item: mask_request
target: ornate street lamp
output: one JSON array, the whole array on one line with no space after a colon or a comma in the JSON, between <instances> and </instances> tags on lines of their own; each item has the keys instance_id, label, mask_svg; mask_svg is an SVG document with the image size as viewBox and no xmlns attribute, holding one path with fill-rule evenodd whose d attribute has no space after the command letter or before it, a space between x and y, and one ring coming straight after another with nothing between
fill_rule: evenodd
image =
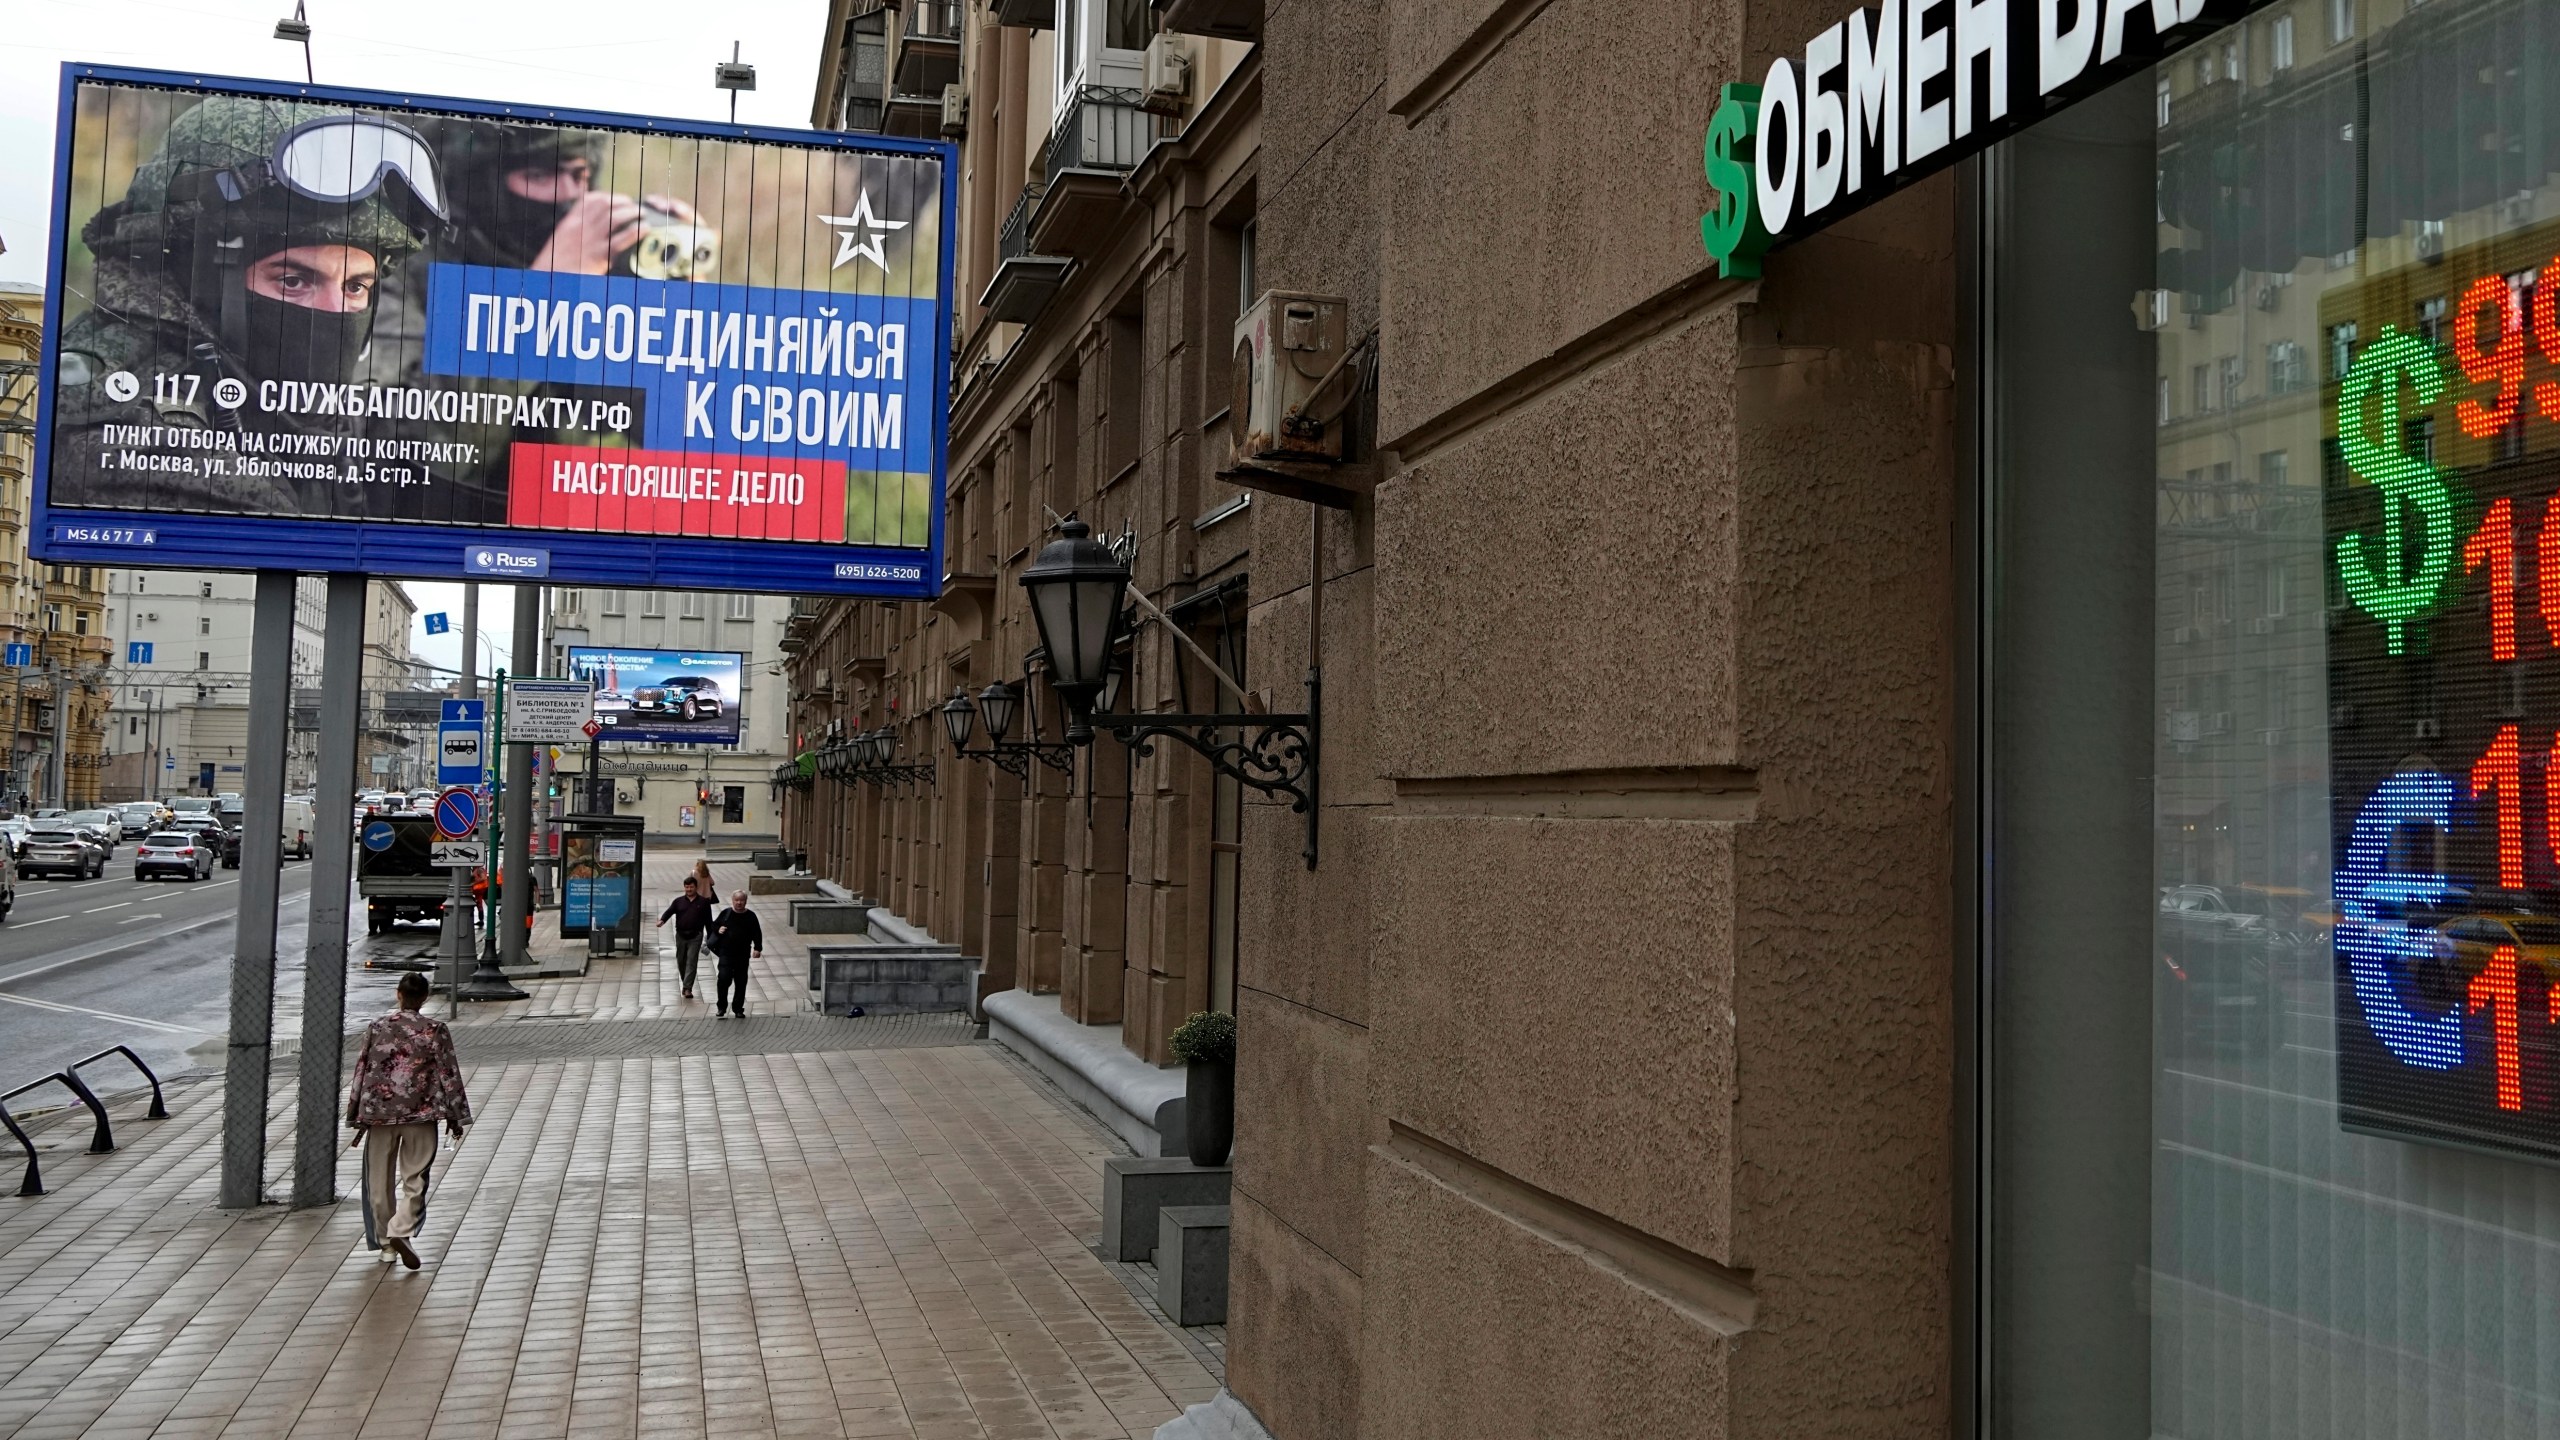
<instances>
[{"instance_id":1,"label":"ornate street lamp","mask_svg":"<svg viewBox=\"0 0 2560 1440\"><path fill-rule=\"evenodd\" d=\"M1048 544L1019 578L1028 596L1048 660L1050 681L1067 707L1067 742L1080 746L1090 744L1093 735L1089 712L1106 679L1121 623L1122 597L1129 587L1130 569L1107 544L1093 539L1086 524L1070 516L1061 526L1061 538Z\"/></svg>"},{"instance_id":2,"label":"ornate street lamp","mask_svg":"<svg viewBox=\"0 0 2560 1440\"><path fill-rule=\"evenodd\" d=\"M1007 738L1024 692L1020 687L1000 681L987 684L973 703L965 688L956 688L951 697L938 707L954 753L964 758L989 760L1018 779L1028 780L1030 763L1034 760L1071 774L1073 747L1039 740L1037 712L1032 713L1028 739L1008 744ZM990 743L980 749L970 747L975 720L984 719Z\"/></svg>"},{"instance_id":3,"label":"ornate street lamp","mask_svg":"<svg viewBox=\"0 0 2560 1440\"><path fill-rule=\"evenodd\" d=\"M1130 584L1131 568L1108 546L1091 538L1089 527L1071 516L1061 526L1061 538L1048 544L1021 576L1044 645L1050 682L1068 708L1067 741L1074 745L1089 745L1094 729L1106 729L1142 759L1157 737L1174 739L1203 756L1215 770L1263 793L1289 797L1293 812L1306 815L1307 829L1302 855L1310 870L1317 864L1321 671L1310 669L1306 679L1308 706L1306 713L1113 714L1121 674L1115 656L1124 632L1123 595L1163 619Z\"/></svg>"}]
</instances>

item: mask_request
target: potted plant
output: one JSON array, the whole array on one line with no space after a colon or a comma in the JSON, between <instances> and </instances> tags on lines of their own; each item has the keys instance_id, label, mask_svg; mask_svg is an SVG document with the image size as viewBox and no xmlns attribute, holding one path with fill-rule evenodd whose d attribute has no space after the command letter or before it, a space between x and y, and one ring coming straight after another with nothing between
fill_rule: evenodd
<instances>
[{"instance_id":1,"label":"potted plant","mask_svg":"<svg viewBox=\"0 0 2560 1440\"><path fill-rule=\"evenodd\" d=\"M1186 1140L1190 1159L1195 1165L1218 1166L1226 1164L1233 1141L1236 1018L1223 1012L1205 1011L1192 1014L1171 1036L1172 1053L1186 1065Z\"/></svg>"}]
</instances>

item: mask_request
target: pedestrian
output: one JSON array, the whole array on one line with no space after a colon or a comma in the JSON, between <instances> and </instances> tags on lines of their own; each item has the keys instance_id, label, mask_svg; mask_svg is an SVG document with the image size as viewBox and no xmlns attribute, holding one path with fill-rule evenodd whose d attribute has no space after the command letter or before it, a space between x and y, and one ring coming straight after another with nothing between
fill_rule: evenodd
<instances>
[{"instance_id":1,"label":"pedestrian","mask_svg":"<svg viewBox=\"0 0 2560 1440\"><path fill-rule=\"evenodd\" d=\"M692 869L692 880L698 884L700 892L710 903L716 905L719 892L711 871L705 860L697 858Z\"/></svg>"},{"instance_id":2,"label":"pedestrian","mask_svg":"<svg viewBox=\"0 0 2560 1440\"><path fill-rule=\"evenodd\" d=\"M676 921L676 960L684 998L694 998L699 953L705 931L712 922L715 902L696 877L688 875L682 882L682 893L671 901L658 920L658 928L663 928L671 917Z\"/></svg>"},{"instance_id":3,"label":"pedestrian","mask_svg":"<svg viewBox=\"0 0 2560 1440\"><path fill-rule=\"evenodd\" d=\"M435 1124L441 1118L457 1143L472 1117L448 1026L420 1012L431 990L426 975L414 971L403 975L397 987L398 1009L369 1023L356 1063L346 1118L365 1151L363 1172L367 1203L367 1242L387 1265L394 1259L414 1271L422 1263L409 1241L418 1233L436 1141Z\"/></svg>"},{"instance_id":4,"label":"pedestrian","mask_svg":"<svg viewBox=\"0 0 2560 1440\"><path fill-rule=\"evenodd\" d=\"M711 923L709 942L717 958L716 993L722 1018L733 1011L743 1018L750 956L760 958L762 939L760 919L748 907L748 892L742 889L733 892L731 908L720 912ZM736 998L731 999L733 984Z\"/></svg>"}]
</instances>

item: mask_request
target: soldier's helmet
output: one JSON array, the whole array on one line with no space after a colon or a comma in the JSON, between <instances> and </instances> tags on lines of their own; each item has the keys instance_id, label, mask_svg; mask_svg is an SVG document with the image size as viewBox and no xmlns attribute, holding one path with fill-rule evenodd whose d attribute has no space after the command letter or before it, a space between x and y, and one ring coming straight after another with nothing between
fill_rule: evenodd
<instances>
[{"instance_id":1,"label":"soldier's helmet","mask_svg":"<svg viewBox=\"0 0 2560 1440\"><path fill-rule=\"evenodd\" d=\"M156 153L137 170L122 204L100 214L83 237L100 257L175 258L207 239L252 258L292 245L337 244L365 249L386 269L420 248L446 221L446 200L433 149L417 131L385 117L262 97L216 95L175 119Z\"/></svg>"}]
</instances>

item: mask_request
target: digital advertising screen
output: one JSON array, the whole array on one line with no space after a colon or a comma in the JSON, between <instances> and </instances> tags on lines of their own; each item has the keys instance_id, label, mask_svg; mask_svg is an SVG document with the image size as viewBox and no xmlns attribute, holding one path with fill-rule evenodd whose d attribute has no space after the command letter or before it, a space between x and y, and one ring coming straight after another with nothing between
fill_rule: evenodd
<instances>
[{"instance_id":1,"label":"digital advertising screen","mask_svg":"<svg viewBox=\"0 0 2560 1440\"><path fill-rule=\"evenodd\" d=\"M931 596L941 572L953 187L951 147L941 142L722 126L82 66L64 67L33 544L43 560L232 569L279 568L651 587Z\"/></svg>"},{"instance_id":2,"label":"digital advertising screen","mask_svg":"<svg viewBox=\"0 0 2560 1440\"><path fill-rule=\"evenodd\" d=\"M2411 264L2324 296L2319 313L2329 440L2324 480L2329 598L2327 672L2339 1105L2344 1123L2360 1131L2560 1159L2560 320L2560 227L2544 224Z\"/></svg>"},{"instance_id":3,"label":"digital advertising screen","mask_svg":"<svg viewBox=\"0 0 2560 1440\"><path fill-rule=\"evenodd\" d=\"M570 675L589 680L596 689L595 719L603 728L598 740L735 746L740 738L744 659L742 653L582 647L567 650Z\"/></svg>"}]
</instances>

